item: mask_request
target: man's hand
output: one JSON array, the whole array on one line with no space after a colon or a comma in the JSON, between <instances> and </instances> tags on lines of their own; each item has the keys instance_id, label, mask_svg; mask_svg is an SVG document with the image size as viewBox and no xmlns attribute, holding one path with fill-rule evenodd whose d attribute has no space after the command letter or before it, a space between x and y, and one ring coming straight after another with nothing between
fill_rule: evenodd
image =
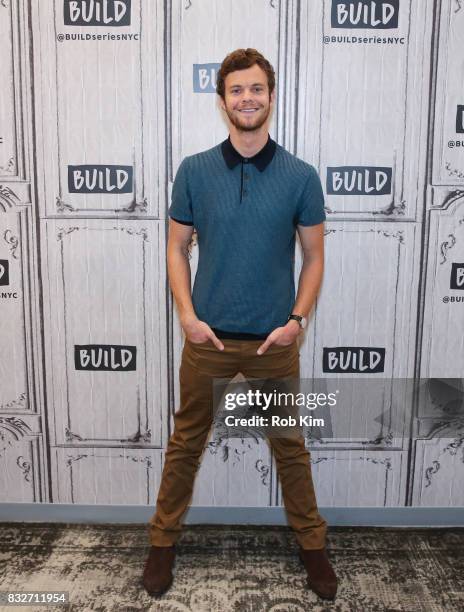
<instances>
[{"instance_id":1,"label":"man's hand","mask_svg":"<svg viewBox=\"0 0 464 612\"><path fill-rule=\"evenodd\" d=\"M199 344L211 340L219 351L224 350L224 346L214 333L207 323L199 320L195 315L189 315L191 316L182 317L180 322L187 338L194 344Z\"/></svg>"},{"instance_id":2,"label":"man's hand","mask_svg":"<svg viewBox=\"0 0 464 612\"><path fill-rule=\"evenodd\" d=\"M260 355L264 354L269 347L273 344L280 346L289 346L294 342L301 331L299 323L295 320L291 319L286 325L275 329L270 333L262 345L258 349L256 354Z\"/></svg>"}]
</instances>

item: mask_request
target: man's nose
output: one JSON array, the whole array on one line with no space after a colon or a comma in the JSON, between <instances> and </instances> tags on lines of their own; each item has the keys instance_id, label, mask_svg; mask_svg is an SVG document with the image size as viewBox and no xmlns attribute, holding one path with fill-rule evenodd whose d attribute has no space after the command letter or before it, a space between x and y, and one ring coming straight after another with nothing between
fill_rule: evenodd
<instances>
[{"instance_id":1,"label":"man's nose","mask_svg":"<svg viewBox=\"0 0 464 612\"><path fill-rule=\"evenodd\" d=\"M252 99L252 95L251 91L244 91L243 95L242 96L242 101L251 101Z\"/></svg>"}]
</instances>

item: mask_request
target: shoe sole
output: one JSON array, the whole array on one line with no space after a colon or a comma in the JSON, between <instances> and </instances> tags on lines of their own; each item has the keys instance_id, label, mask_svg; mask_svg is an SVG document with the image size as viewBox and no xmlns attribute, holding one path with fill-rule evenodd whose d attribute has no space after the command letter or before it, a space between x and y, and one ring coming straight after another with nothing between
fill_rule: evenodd
<instances>
[{"instance_id":1,"label":"shoe sole","mask_svg":"<svg viewBox=\"0 0 464 612\"><path fill-rule=\"evenodd\" d=\"M163 589L158 591L149 591L144 585L145 590L150 596L157 597L163 595L171 586L173 582L173 580L171 580L169 584Z\"/></svg>"},{"instance_id":2,"label":"shoe sole","mask_svg":"<svg viewBox=\"0 0 464 612\"><path fill-rule=\"evenodd\" d=\"M333 596L329 596L318 591L316 587L312 584L308 576L306 582L308 586L316 595L322 599L327 600L333 601L336 597L336 592ZM301 562L304 567L304 561L299 551L298 555Z\"/></svg>"},{"instance_id":3,"label":"shoe sole","mask_svg":"<svg viewBox=\"0 0 464 612\"><path fill-rule=\"evenodd\" d=\"M160 595L164 595L164 593L170 589L173 581L171 579L171 582L167 585L168 586L160 591L149 591L146 587L145 590L146 592L153 597L159 597Z\"/></svg>"}]
</instances>

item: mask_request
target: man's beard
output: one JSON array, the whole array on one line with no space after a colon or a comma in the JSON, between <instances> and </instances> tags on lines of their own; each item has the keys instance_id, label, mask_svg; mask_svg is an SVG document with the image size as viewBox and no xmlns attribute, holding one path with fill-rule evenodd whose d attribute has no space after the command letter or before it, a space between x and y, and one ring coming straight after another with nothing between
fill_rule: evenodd
<instances>
[{"instance_id":1,"label":"man's beard","mask_svg":"<svg viewBox=\"0 0 464 612\"><path fill-rule=\"evenodd\" d=\"M238 121L234 114L228 110L226 105L225 111L230 121L238 131L248 132L252 132L257 130L261 128L264 124L268 118L271 110L270 104L266 112L257 123L249 124L243 124Z\"/></svg>"}]
</instances>

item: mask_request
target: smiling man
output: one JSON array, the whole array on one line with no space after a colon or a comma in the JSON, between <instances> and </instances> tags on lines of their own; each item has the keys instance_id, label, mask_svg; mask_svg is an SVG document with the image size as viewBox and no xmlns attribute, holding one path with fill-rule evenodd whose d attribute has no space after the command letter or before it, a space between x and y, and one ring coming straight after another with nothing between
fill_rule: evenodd
<instances>
[{"instance_id":1,"label":"smiling man","mask_svg":"<svg viewBox=\"0 0 464 612\"><path fill-rule=\"evenodd\" d=\"M229 137L211 149L185 158L178 169L172 193L167 254L169 280L186 338L180 368L180 406L174 415L175 429L168 443L156 511L150 521L150 550L143 576L144 586L150 594L161 594L171 586L176 542L182 530L182 519L192 495L194 479L213 419L213 378L231 379L239 372L251 379L299 377L299 352L297 340L318 293L323 273L323 243L324 201L320 179L314 167L292 155L270 138L268 128L275 101L275 75L271 64L255 49L237 49L225 58L218 73L217 94L229 125ZM299 555L306 569L308 585L323 598L334 599L338 583L325 548L327 523L318 512L308 452L303 438L269 437L276 462L287 516L299 544ZM189 245L194 228L198 237L199 259L193 290L190 284ZM295 235L298 230L304 257L295 300L294 271Z\"/></svg>"}]
</instances>

